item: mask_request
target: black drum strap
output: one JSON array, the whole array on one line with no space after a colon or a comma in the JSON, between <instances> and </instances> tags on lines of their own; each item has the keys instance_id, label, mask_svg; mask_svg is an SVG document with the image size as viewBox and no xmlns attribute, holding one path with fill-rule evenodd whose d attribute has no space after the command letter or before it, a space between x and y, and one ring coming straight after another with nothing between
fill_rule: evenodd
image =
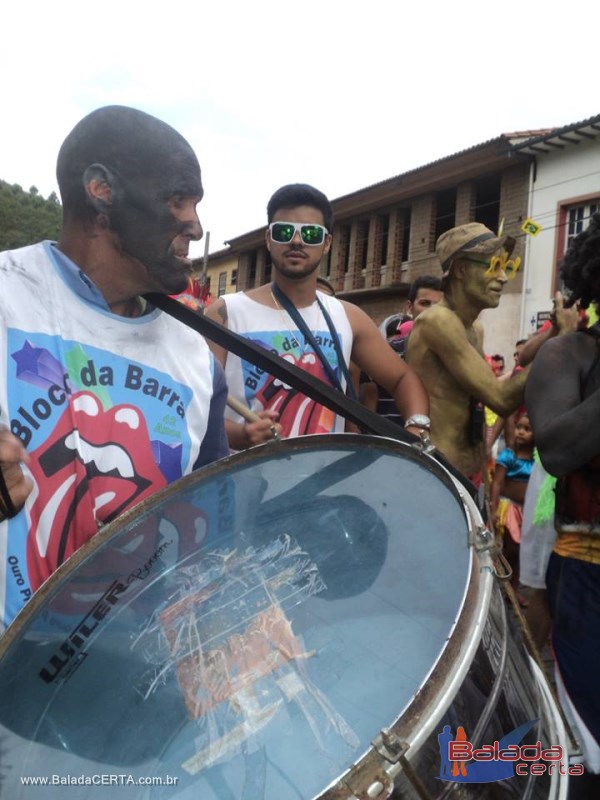
<instances>
[{"instance_id":1,"label":"black drum strap","mask_svg":"<svg viewBox=\"0 0 600 800\"><path fill-rule=\"evenodd\" d=\"M240 335L204 316L199 314L168 296L154 293L145 295L148 302L169 314L179 321L240 358L254 365L355 424L367 432L411 444L418 442L418 438L389 420L372 412L356 401L349 398L341 392L275 354L257 345ZM472 497L476 497L477 489L437 451L433 455L445 468L467 488Z\"/></svg>"}]
</instances>

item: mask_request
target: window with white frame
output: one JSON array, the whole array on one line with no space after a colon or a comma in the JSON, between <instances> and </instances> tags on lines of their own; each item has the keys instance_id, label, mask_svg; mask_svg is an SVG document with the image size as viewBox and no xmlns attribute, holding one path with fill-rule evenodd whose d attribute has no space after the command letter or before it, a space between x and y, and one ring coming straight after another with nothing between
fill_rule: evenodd
<instances>
[{"instance_id":1,"label":"window with white frame","mask_svg":"<svg viewBox=\"0 0 600 800\"><path fill-rule=\"evenodd\" d=\"M565 287L560 277L560 265L573 239L588 227L592 215L600 210L600 196L594 195L588 195L564 200L559 206L559 213L557 223L556 257L552 285L552 296L556 290L564 291Z\"/></svg>"},{"instance_id":2,"label":"window with white frame","mask_svg":"<svg viewBox=\"0 0 600 800\"><path fill-rule=\"evenodd\" d=\"M600 210L600 201L593 201L589 203L570 207L567 212L565 244L564 251L566 253L573 238L583 231L588 226L591 216L595 213Z\"/></svg>"},{"instance_id":3,"label":"window with white frame","mask_svg":"<svg viewBox=\"0 0 600 800\"><path fill-rule=\"evenodd\" d=\"M227 272L220 272L218 280L218 295L219 297L224 294L226 290L227 280Z\"/></svg>"}]
</instances>

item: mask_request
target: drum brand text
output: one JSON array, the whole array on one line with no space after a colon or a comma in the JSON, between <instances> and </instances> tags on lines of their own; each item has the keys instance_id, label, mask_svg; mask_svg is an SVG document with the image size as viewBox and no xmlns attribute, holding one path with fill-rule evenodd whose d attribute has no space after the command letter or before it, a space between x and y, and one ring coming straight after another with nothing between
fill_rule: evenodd
<instances>
[{"instance_id":1,"label":"drum brand text","mask_svg":"<svg viewBox=\"0 0 600 800\"><path fill-rule=\"evenodd\" d=\"M120 595L126 591L128 587L118 581L114 581L108 589L65 641L60 646L58 652L52 655L47 664L39 673L40 677L47 683L52 683L60 676L63 681L71 675L82 662L87 655L81 651L87 640L96 627L120 600Z\"/></svg>"}]
</instances>

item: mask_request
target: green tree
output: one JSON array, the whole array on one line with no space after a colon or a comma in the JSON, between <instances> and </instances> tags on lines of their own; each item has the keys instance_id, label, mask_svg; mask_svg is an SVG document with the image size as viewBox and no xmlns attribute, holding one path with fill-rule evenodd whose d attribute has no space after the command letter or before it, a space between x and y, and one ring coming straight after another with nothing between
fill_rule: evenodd
<instances>
[{"instance_id":1,"label":"green tree","mask_svg":"<svg viewBox=\"0 0 600 800\"><path fill-rule=\"evenodd\" d=\"M0 180L0 251L24 246L45 239L56 240L59 234L61 222L61 206L55 193L51 193L47 200L40 195L37 187L31 186L28 193L18 184L11 185L4 181Z\"/></svg>"}]
</instances>

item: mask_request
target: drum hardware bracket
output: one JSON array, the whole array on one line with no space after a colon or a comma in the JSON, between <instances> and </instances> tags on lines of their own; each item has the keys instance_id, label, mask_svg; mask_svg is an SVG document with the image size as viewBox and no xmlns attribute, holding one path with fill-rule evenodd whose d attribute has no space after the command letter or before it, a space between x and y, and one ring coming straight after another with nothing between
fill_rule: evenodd
<instances>
[{"instance_id":1,"label":"drum hardware bracket","mask_svg":"<svg viewBox=\"0 0 600 800\"><path fill-rule=\"evenodd\" d=\"M422 429L419 433L418 438L411 446L420 453L430 455L434 453L436 449L431 440L428 430Z\"/></svg>"},{"instance_id":2,"label":"drum hardware bracket","mask_svg":"<svg viewBox=\"0 0 600 800\"><path fill-rule=\"evenodd\" d=\"M473 535L471 544L474 546L475 551L479 553L487 551L494 551L496 548L495 538L492 530L490 530L487 526L481 525L478 526Z\"/></svg>"},{"instance_id":3,"label":"drum hardware bracket","mask_svg":"<svg viewBox=\"0 0 600 800\"><path fill-rule=\"evenodd\" d=\"M406 753L409 747L407 743L400 740L398 736L393 731L388 728L383 728L380 733L372 742L373 747L384 759L391 763L397 763Z\"/></svg>"},{"instance_id":4,"label":"drum hardware bracket","mask_svg":"<svg viewBox=\"0 0 600 800\"><path fill-rule=\"evenodd\" d=\"M397 734L388 728L385 728L380 731L380 735L373 740L372 745L381 757L392 764L399 764L403 773L418 795L421 800L432 800L431 796L406 757L406 754L410 746L407 742L400 739ZM370 794L369 798L378 796Z\"/></svg>"},{"instance_id":5,"label":"drum hardware bracket","mask_svg":"<svg viewBox=\"0 0 600 800\"><path fill-rule=\"evenodd\" d=\"M361 762L352 767L346 776L342 778L337 787L338 793L333 792L332 797L340 797L339 789L350 791L352 800L389 800L394 789L394 782L380 762L378 755L375 751L371 751L369 755ZM342 795L347 798L346 794Z\"/></svg>"}]
</instances>

